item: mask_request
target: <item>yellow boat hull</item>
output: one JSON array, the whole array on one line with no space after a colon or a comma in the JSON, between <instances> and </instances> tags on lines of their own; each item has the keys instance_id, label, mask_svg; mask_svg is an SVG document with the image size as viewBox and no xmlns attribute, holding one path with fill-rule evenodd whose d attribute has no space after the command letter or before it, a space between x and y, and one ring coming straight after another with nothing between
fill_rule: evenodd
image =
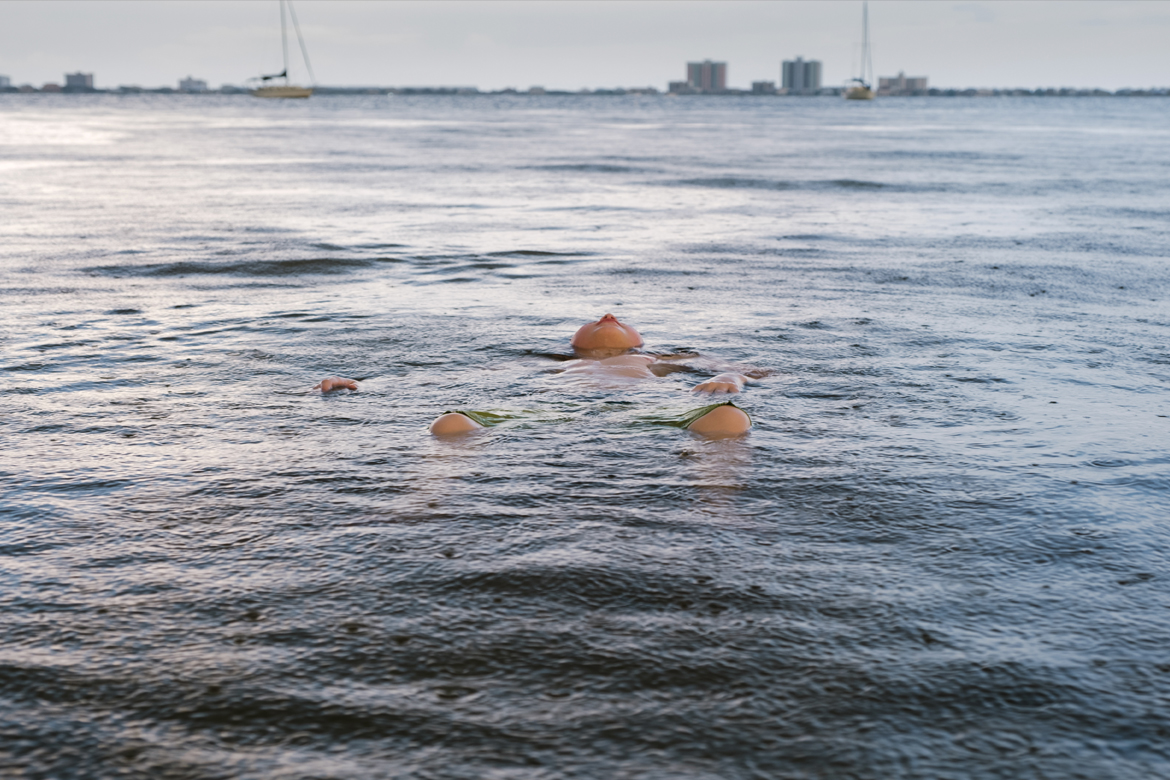
<instances>
[{"instance_id":1,"label":"yellow boat hull","mask_svg":"<svg viewBox=\"0 0 1170 780\"><path fill-rule=\"evenodd\" d=\"M307 98L311 96L313 92L313 88L308 88L293 86L264 86L250 91L253 96L264 98Z\"/></svg>"},{"instance_id":2,"label":"yellow boat hull","mask_svg":"<svg viewBox=\"0 0 1170 780\"><path fill-rule=\"evenodd\" d=\"M845 99L854 100L870 100L874 99L874 93L871 88L862 86L854 86L846 89L844 95Z\"/></svg>"}]
</instances>

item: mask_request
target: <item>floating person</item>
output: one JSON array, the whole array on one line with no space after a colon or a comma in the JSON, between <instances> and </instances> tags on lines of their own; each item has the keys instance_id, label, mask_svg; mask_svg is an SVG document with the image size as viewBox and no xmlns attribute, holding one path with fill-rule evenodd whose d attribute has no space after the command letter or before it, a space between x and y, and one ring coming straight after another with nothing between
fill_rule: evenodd
<instances>
[{"instance_id":1,"label":"floating person","mask_svg":"<svg viewBox=\"0 0 1170 780\"><path fill-rule=\"evenodd\" d=\"M635 328L619 321L613 314L608 313L595 322L588 323L577 330L570 342L574 357L548 356L568 361L559 372L568 375L587 375L604 379L648 379L678 371L693 370L674 362L697 355L653 355L637 352L645 343ZM693 432L710 437L740 436L751 428L753 422L747 414L729 401L700 408L685 415L675 424ZM438 437L470 433L495 424L490 416L472 411L452 410L442 414L431 423L430 432ZM744 373L725 372L696 385L691 392L714 395L740 393L750 378ZM339 389L357 390L357 383L351 379L330 376L314 387L325 394Z\"/></svg>"}]
</instances>

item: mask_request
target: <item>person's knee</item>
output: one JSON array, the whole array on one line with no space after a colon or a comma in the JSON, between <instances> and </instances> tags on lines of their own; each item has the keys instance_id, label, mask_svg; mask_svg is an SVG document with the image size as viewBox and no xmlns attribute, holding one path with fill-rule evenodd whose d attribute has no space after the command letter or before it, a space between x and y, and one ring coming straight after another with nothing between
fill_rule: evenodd
<instances>
[{"instance_id":1,"label":"person's knee","mask_svg":"<svg viewBox=\"0 0 1170 780\"><path fill-rule=\"evenodd\" d=\"M463 434L482 429L482 425L463 414L456 412L450 412L440 416L433 421L430 427L430 432L434 435L441 436Z\"/></svg>"},{"instance_id":2,"label":"person's knee","mask_svg":"<svg viewBox=\"0 0 1170 780\"><path fill-rule=\"evenodd\" d=\"M732 405L724 405L716 408L691 423L686 429L701 435L714 438L736 436L746 433L752 426L751 418L740 409Z\"/></svg>"}]
</instances>

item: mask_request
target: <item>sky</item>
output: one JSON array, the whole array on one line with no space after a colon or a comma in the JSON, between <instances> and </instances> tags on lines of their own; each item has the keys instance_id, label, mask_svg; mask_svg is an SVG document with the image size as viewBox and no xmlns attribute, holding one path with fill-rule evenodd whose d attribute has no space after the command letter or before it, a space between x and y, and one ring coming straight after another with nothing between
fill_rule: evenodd
<instances>
[{"instance_id":1,"label":"sky","mask_svg":"<svg viewBox=\"0 0 1170 780\"><path fill-rule=\"evenodd\" d=\"M753 80L779 81L780 61L798 56L822 60L824 85L841 85L858 68L862 7L860 0L556 0L396 0L296 0L295 5L318 84L334 86L457 86L568 89L650 86L665 89L669 81L685 79L685 62L707 59L728 62L728 86L748 89ZM875 75L927 76L935 87L1051 87L1106 88L1170 86L1170 0L1015 0L952 2L945 0L874 0L868 5ZM93 72L97 88L177 86L177 80L189 75L207 80L212 88L281 70L280 20L277 0L0 0L0 73L18 84L62 83L65 72ZM307 82L293 37L289 50L298 81Z\"/></svg>"}]
</instances>

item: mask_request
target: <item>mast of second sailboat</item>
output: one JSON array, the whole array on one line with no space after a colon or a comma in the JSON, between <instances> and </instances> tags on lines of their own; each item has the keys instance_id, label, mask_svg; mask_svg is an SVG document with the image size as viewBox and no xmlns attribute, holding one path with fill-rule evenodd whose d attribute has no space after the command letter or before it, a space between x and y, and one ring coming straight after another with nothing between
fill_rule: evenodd
<instances>
[{"instance_id":1,"label":"mast of second sailboat","mask_svg":"<svg viewBox=\"0 0 1170 780\"><path fill-rule=\"evenodd\" d=\"M288 58L287 35L286 23L285 0L279 0L281 27L281 32L283 63L283 68L282 75L285 79L285 83L288 83Z\"/></svg>"},{"instance_id":2,"label":"mast of second sailboat","mask_svg":"<svg viewBox=\"0 0 1170 780\"><path fill-rule=\"evenodd\" d=\"M873 83L873 73L868 26L868 1L863 0L863 30L860 80L864 85L869 86Z\"/></svg>"}]
</instances>

